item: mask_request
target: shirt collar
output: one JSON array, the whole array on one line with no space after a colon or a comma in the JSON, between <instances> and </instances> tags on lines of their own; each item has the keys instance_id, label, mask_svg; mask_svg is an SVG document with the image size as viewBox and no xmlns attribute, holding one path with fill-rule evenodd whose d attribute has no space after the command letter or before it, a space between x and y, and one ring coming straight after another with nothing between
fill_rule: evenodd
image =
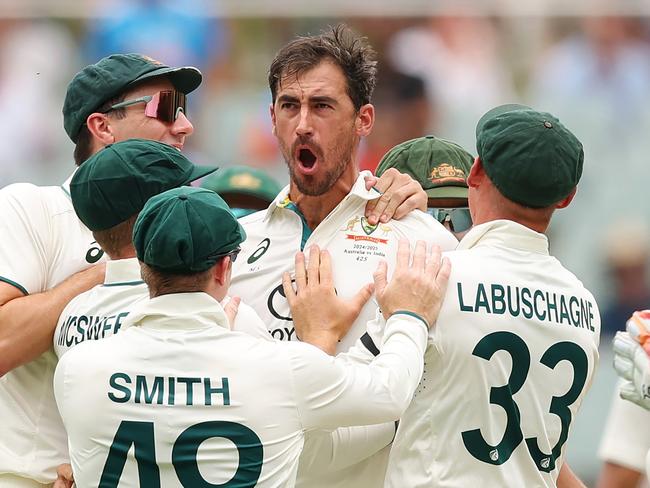
<instances>
[{"instance_id":1,"label":"shirt collar","mask_svg":"<svg viewBox=\"0 0 650 488\"><path fill-rule=\"evenodd\" d=\"M352 195L367 201L376 199L380 197L382 193L373 187L369 190L366 190L365 183L365 176L373 176L370 171L365 170L360 172L348 195L348 196ZM290 185L286 185L280 192L266 210L264 220L270 219L273 213L279 208L284 208L291 202L289 198L289 191Z\"/></svg>"},{"instance_id":2,"label":"shirt collar","mask_svg":"<svg viewBox=\"0 0 650 488\"><path fill-rule=\"evenodd\" d=\"M137 258L126 258L128 259L110 260L106 262L106 268L104 286L131 285L141 284L143 283L140 270L140 266Z\"/></svg>"},{"instance_id":3,"label":"shirt collar","mask_svg":"<svg viewBox=\"0 0 650 488\"><path fill-rule=\"evenodd\" d=\"M144 326L148 328L171 330L176 329L195 330L218 326L230 330L228 319L222 307L218 301L206 293L200 292L180 293L163 295L144 301L128 314L125 324L129 326Z\"/></svg>"},{"instance_id":4,"label":"shirt collar","mask_svg":"<svg viewBox=\"0 0 650 488\"><path fill-rule=\"evenodd\" d=\"M519 249L547 255L549 254L549 248L548 239L545 235L513 221L507 220L495 220L474 226L461 240L456 250L470 249L476 247L484 245L497 246L515 249Z\"/></svg>"},{"instance_id":5,"label":"shirt collar","mask_svg":"<svg viewBox=\"0 0 650 488\"><path fill-rule=\"evenodd\" d=\"M61 184L61 189L65 192L68 197L70 197L70 184L72 179L78 168L76 168L74 172Z\"/></svg>"}]
</instances>

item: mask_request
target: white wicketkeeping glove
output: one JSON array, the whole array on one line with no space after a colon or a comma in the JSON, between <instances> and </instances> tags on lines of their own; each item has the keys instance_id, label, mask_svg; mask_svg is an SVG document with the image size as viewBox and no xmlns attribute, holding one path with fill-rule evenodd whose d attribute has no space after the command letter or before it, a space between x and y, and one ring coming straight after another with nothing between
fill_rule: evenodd
<instances>
[{"instance_id":1,"label":"white wicketkeeping glove","mask_svg":"<svg viewBox=\"0 0 650 488\"><path fill-rule=\"evenodd\" d=\"M614 367L619 376L625 380L620 387L619 393L622 398L633 402L649 410L650 410L650 359L640 344L632 339L627 332L618 331L614 339Z\"/></svg>"}]
</instances>

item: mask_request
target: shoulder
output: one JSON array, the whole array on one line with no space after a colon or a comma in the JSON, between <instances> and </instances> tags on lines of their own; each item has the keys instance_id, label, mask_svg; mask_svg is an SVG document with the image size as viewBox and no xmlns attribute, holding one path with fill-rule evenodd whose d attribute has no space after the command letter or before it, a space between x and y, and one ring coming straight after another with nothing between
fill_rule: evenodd
<instances>
[{"instance_id":1,"label":"shoulder","mask_svg":"<svg viewBox=\"0 0 650 488\"><path fill-rule=\"evenodd\" d=\"M457 239L440 223L430 215L419 210L413 210L401 220L390 220L389 225L394 226L396 230L411 240L423 240L438 245L444 251L450 251L456 248L458 244Z\"/></svg>"},{"instance_id":2,"label":"shoulder","mask_svg":"<svg viewBox=\"0 0 650 488\"><path fill-rule=\"evenodd\" d=\"M28 183L15 183L0 189L0 205L8 205L17 204L24 207L34 206L44 198L45 193L41 187Z\"/></svg>"},{"instance_id":3,"label":"shoulder","mask_svg":"<svg viewBox=\"0 0 650 488\"><path fill-rule=\"evenodd\" d=\"M54 213L56 208L60 207L64 210L72 210L72 204L69 198L61 187L41 187L28 183L15 183L0 189L0 212L2 212L4 217L12 213L33 214L43 213L41 214Z\"/></svg>"},{"instance_id":4,"label":"shoulder","mask_svg":"<svg viewBox=\"0 0 650 488\"><path fill-rule=\"evenodd\" d=\"M260 227L264 227L265 223L265 217L268 209L264 209L240 218L239 217L238 221L243 228L247 231Z\"/></svg>"},{"instance_id":5,"label":"shoulder","mask_svg":"<svg viewBox=\"0 0 650 488\"><path fill-rule=\"evenodd\" d=\"M65 317L83 310L83 311L87 311L89 309L89 305L93 302L98 290L102 286L101 284L95 286L89 290L81 293L70 300L61 313L59 320L63 319Z\"/></svg>"}]
</instances>

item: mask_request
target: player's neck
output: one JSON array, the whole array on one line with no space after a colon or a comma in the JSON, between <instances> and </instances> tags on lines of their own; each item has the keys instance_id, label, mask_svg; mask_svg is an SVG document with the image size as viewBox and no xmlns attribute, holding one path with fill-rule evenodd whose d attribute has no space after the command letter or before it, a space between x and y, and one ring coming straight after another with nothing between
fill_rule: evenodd
<instances>
[{"instance_id":1,"label":"player's neck","mask_svg":"<svg viewBox=\"0 0 650 488\"><path fill-rule=\"evenodd\" d=\"M293 182L290 183L290 190L289 195L291 200L298 208L303 215L310 229L314 230L350 192L359 174L358 170L354 164L350 164L332 187L324 194L317 196L311 196L301 193Z\"/></svg>"}]
</instances>

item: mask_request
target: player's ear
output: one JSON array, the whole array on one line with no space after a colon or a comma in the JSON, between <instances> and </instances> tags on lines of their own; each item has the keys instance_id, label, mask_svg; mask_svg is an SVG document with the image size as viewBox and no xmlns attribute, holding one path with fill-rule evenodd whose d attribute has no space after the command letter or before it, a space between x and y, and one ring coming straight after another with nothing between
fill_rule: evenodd
<instances>
[{"instance_id":1,"label":"player's ear","mask_svg":"<svg viewBox=\"0 0 650 488\"><path fill-rule=\"evenodd\" d=\"M485 176L484 167L483 169L482 163L479 157L476 157L474 162L470 170L467 180L468 186L474 188L479 186L482 180Z\"/></svg>"},{"instance_id":2,"label":"player's ear","mask_svg":"<svg viewBox=\"0 0 650 488\"><path fill-rule=\"evenodd\" d=\"M270 114L272 125L272 133L275 137L276 133L276 120L274 108L274 104L272 102L269 106Z\"/></svg>"},{"instance_id":3,"label":"player's ear","mask_svg":"<svg viewBox=\"0 0 650 488\"><path fill-rule=\"evenodd\" d=\"M219 260L212 269L213 271L213 279L217 282L222 286L224 286L227 284L230 270L232 264L230 256L227 256Z\"/></svg>"},{"instance_id":4,"label":"player's ear","mask_svg":"<svg viewBox=\"0 0 650 488\"><path fill-rule=\"evenodd\" d=\"M577 187L574 187L570 194L564 199L558 203L556 204L556 208L559 209L566 208L571 202L575 196L575 195L577 191Z\"/></svg>"},{"instance_id":5,"label":"player's ear","mask_svg":"<svg viewBox=\"0 0 650 488\"><path fill-rule=\"evenodd\" d=\"M102 147L115 142L115 137L113 134L109 118L106 114L96 112L88 115L86 122L88 129L94 139L100 142Z\"/></svg>"},{"instance_id":6,"label":"player's ear","mask_svg":"<svg viewBox=\"0 0 650 488\"><path fill-rule=\"evenodd\" d=\"M356 117L355 124L355 128L357 133L360 137L364 137L370 134L371 131L374 124L375 115L374 106L368 103L360 107Z\"/></svg>"}]
</instances>

